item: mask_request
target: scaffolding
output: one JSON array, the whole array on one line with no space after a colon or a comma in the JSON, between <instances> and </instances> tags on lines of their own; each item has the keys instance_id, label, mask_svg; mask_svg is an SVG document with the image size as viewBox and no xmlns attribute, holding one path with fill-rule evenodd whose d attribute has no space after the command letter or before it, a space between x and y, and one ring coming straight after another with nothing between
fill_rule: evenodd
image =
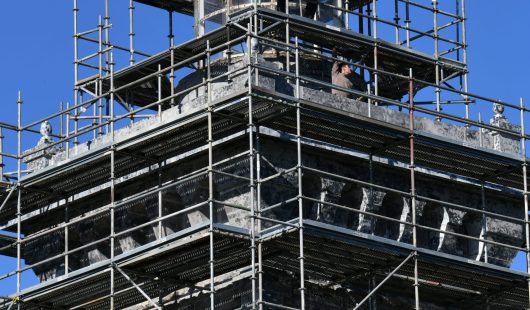
<instances>
[{"instance_id":1,"label":"scaffolding","mask_svg":"<svg viewBox=\"0 0 530 310\"><path fill-rule=\"evenodd\" d=\"M343 28L302 16L302 3L286 1L285 12L278 11L276 2L257 2L211 11L196 17L196 38L175 46L172 23L174 13L193 15L204 2L142 0L138 2L169 11L169 48L153 56L136 50L134 39L134 1L129 1L129 47L111 44L108 0L104 0L105 11L96 28L80 32L77 25L79 6L74 0L75 103L49 116L24 126L21 122L23 96L19 93L17 125L0 124L0 230L13 234L0 234L0 254L16 257L16 269L0 276L0 281L16 278L13 295L0 297L0 308L122 309L144 302L148 308L163 309L169 293L186 288L199 295L206 293L210 310L227 304L223 292L227 274L237 269L250 283L250 299L244 306L253 309L306 309L316 286L363 287L365 298L353 300L354 309L375 308L375 296L384 290L411 298L415 310L443 295L449 305L472 308L518 309L530 306L530 286L528 278L530 259L525 118L529 110L523 105L490 99L468 91L464 0L457 0L454 13L439 8L435 0L431 6L406 0L394 0L392 19L381 18L381 1L348 1L337 4L319 3L319 9L330 9L344 20ZM305 182L310 175L368 188L368 204L374 204L376 190L398 195L411 205L408 218L397 218L310 196ZM467 212L482 223L478 235L441 229L418 221L420 202ZM411 232L410 240L396 240L325 222L320 216L324 208L379 220ZM431 176L480 192L481 206L457 203L418 192L416 178ZM338 61L352 65L367 82L367 91L343 88L312 74L311 65ZM429 232L477 243L481 252L475 258L434 250L419 241L419 234ZM367 164L368 177L356 177L312 164L307 158L313 152L357 159ZM520 126L500 127L472 117L469 104L497 104L520 113ZM266 275L280 269L290 274L297 283L290 300L267 299ZM44 147L22 152L22 136L39 133L36 127L46 121L60 124L61 132ZM292 149L293 164L275 173L266 172L266 151L272 140ZM462 143L428 133L419 121L421 117L437 123L457 124L467 132ZM503 221L521 227L522 243L493 239L487 234L490 221ZM388 165L408 173L408 186L388 186L373 176L374 169ZM527 272L518 272L488 254L490 248L525 253ZM283 185L278 180L286 176L293 180L294 196L262 206L265 188ZM359 110L353 111L314 100L334 89L350 94ZM32 243L48 238L60 240L49 255L31 263L26 260ZM248 201L243 205L218 198L223 181L237 188L248 187ZM23 160L47 151L59 154L55 163L37 170L23 169ZM41 283L25 289L21 283L23 272L53 266L57 276L43 277ZM488 207L486 197L498 195L521 206L514 216ZM485 136L488 131L521 144L517 154L495 149ZM170 210L167 190L195 185L193 197ZM147 212L139 223L122 224L124 214L153 200L157 210ZM428 31L411 28L413 8L433 15L433 27ZM89 243L71 236L91 220L102 223ZM121 242L132 234L151 232L147 240L124 250ZM80 255L106 246L105 257L95 262L79 262ZM383 110L409 113L401 124L377 116ZM248 224L229 222L220 215L221 208L239 212ZM179 89L179 77L192 68L201 78ZM4 131L15 134L17 154L4 151ZM80 39L94 43L98 50L81 58L78 47ZM174 230L181 218L194 214L203 216L199 222ZM414 41L427 39L433 52L412 49ZM128 54L126 64L116 71L116 53ZM4 159L16 160L16 171L4 171ZM209 20L224 20L215 30L205 31ZM149 183L141 191L127 190L137 183ZM187 103L182 99L193 93L204 94ZM81 66L97 74L80 77ZM271 66L264 55L282 65ZM185 164L193 158L203 165ZM270 88L270 80L282 87ZM393 32L377 31L390 26ZM449 38L441 35L452 28ZM469 134L479 143L466 140ZM307 206L317 206L316 214Z\"/></svg>"}]
</instances>

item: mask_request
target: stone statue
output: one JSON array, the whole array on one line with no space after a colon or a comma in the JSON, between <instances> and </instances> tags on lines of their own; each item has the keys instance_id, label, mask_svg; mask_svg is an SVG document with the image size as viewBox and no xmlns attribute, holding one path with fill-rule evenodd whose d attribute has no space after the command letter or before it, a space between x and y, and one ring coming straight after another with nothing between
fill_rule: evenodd
<instances>
[{"instance_id":1,"label":"stone statue","mask_svg":"<svg viewBox=\"0 0 530 310\"><path fill-rule=\"evenodd\" d=\"M23 160L27 165L28 170L33 171L38 170L44 168L50 164L54 155L55 155L63 150L61 146L49 146L53 143L52 134L52 127L50 122L45 121L41 124L40 129L41 137L35 147L28 150L24 152L23 156ZM28 153L32 153L33 154L24 155Z\"/></svg>"},{"instance_id":2,"label":"stone statue","mask_svg":"<svg viewBox=\"0 0 530 310\"><path fill-rule=\"evenodd\" d=\"M520 132L520 127L516 125L510 123L504 114L504 105L500 102L494 102L492 109L494 113L493 117L490 120L490 125L493 126L510 130L516 132ZM514 145L513 140L519 139L504 133L493 130L482 128L482 132L487 134L491 136L493 141L493 149L500 151L505 151L505 148L509 145ZM511 151L517 153L517 150L513 150ZM508 141L513 141L509 144Z\"/></svg>"},{"instance_id":3,"label":"stone statue","mask_svg":"<svg viewBox=\"0 0 530 310\"><path fill-rule=\"evenodd\" d=\"M494 102L493 105L493 109L494 115L490 120L490 124L494 126L505 128L507 127L508 123L508 122L507 118L503 115L504 111L504 106L502 103Z\"/></svg>"},{"instance_id":4,"label":"stone statue","mask_svg":"<svg viewBox=\"0 0 530 310\"><path fill-rule=\"evenodd\" d=\"M52 132L52 128L51 124L47 121L46 121L42 123L40 128L40 132L42 136L38 142L37 147L48 145L52 143L53 141L51 137Z\"/></svg>"}]
</instances>

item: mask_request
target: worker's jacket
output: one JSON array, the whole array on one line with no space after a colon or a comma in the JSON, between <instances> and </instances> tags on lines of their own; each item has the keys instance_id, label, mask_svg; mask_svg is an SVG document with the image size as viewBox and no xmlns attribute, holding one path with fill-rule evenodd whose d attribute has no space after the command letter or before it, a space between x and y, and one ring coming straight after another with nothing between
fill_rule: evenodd
<instances>
[{"instance_id":1,"label":"worker's jacket","mask_svg":"<svg viewBox=\"0 0 530 310\"><path fill-rule=\"evenodd\" d=\"M331 74L332 80L332 84L338 86L345 88L350 89L361 91L366 91L366 86L361 76L354 72L351 73L352 80L348 77L344 75L341 71L339 66L337 62L334 61ZM352 94L341 90L336 89L332 89L332 94L339 96L349 98L356 97L358 96L352 96ZM354 81L355 83L351 82Z\"/></svg>"}]
</instances>

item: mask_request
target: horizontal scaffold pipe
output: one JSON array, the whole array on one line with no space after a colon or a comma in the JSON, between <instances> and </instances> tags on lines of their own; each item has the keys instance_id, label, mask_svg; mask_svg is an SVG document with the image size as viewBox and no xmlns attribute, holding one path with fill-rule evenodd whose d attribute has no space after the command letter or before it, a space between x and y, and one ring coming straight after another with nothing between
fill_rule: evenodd
<instances>
[{"instance_id":1,"label":"horizontal scaffold pipe","mask_svg":"<svg viewBox=\"0 0 530 310\"><path fill-rule=\"evenodd\" d=\"M269 211L277 208L288 204L294 202L298 200L298 198L296 195L295 197L285 200L269 206L265 207L263 207L260 211L261 213Z\"/></svg>"}]
</instances>

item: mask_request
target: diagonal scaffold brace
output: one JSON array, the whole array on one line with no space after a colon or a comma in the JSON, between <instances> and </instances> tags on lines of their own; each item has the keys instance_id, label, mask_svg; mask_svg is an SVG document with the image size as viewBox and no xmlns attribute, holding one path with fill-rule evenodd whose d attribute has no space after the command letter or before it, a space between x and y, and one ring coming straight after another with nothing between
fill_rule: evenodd
<instances>
[{"instance_id":1,"label":"diagonal scaffold brace","mask_svg":"<svg viewBox=\"0 0 530 310\"><path fill-rule=\"evenodd\" d=\"M359 309L363 304L364 303L387 281L404 265L413 257L416 255L415 252L412 252L393 270L369 293L365 298L358 303L357 304L354 309L355 310Z\"/></svg>"},{"instance_id":2,"label":"diagonal scaffold brace","mask_svg":"<svg viewBox=\"0 0 530 310\"><path fill-rule=\"evenodd\" d=\"M112 264L111 267L118 271L125 279L143 295L146 299L148 301L156 308L154 309L161 309L159 310L163 309L155 303L136 283L120 268L115 264Z\"/></svg>"}]
</instances>

